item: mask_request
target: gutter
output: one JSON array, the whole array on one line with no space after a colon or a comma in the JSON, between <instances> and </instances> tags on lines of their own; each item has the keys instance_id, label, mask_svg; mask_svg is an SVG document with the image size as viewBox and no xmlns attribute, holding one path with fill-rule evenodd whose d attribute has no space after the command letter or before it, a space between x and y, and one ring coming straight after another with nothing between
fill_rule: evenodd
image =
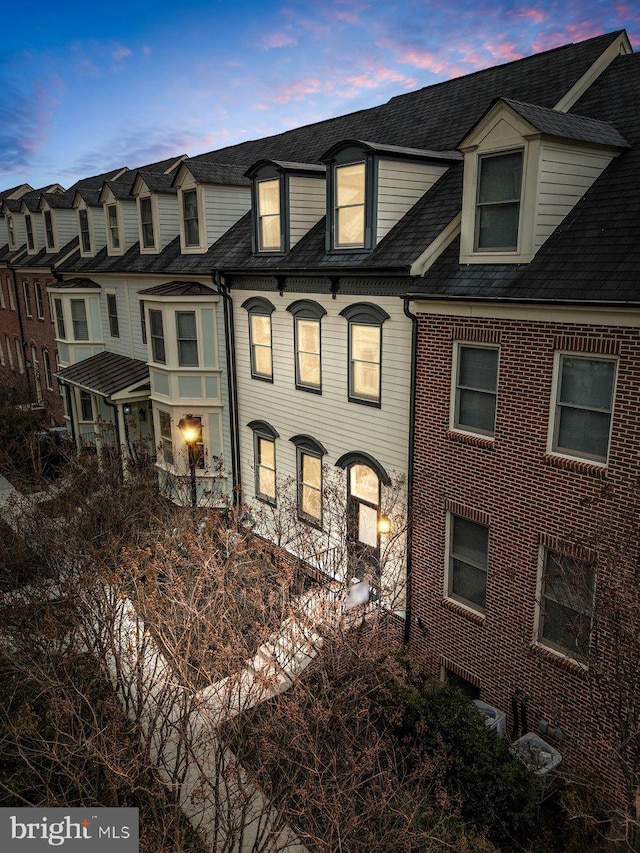
<instances>
[{"instance_id":1,"label":"gutter","mask_svg":"<svg viewBox=\"0 0 640 853\"><path fill-rule=\"evenodd\" d=\"M219 270L213 270L212 275L212 281L217 291L223 299L225 349L226 357L228 392L230 432L233 506L237 506L241 501L239 434L239 420L236 371L234 320L233 303L229 287L225 282L224 277Z\"/></svg>"},{"instance_id":2,"label":"gutter","mask_svg":"<svg viewBox=\"0 0 640 853\"><path fill-rule=\"evenodd\" d=\"M405 645L409 645L412 614L412 596L411 589L412 573L413 511L414 453L417 369L417 343L418 317L409 310L409 299L405 297L403 301L404 314L412 322L410 397L409 442L408 452L407 499L407 523L406 590L406 614L403 641Z\"/></svg>"}]
</instances>

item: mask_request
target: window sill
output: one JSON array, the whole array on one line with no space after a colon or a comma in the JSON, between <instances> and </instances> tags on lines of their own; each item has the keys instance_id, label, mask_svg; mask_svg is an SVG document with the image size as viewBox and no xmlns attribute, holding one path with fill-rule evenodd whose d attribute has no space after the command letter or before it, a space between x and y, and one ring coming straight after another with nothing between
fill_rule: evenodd
<instances>
[{"instance_id":1,"label":"window sill","mask_svg":"<svg viewBox=\"0 0 640 853\"><path fill-rule=\"evenodd\" d=\"M554 649L539 642L534 641L530 647L531 652L535 655L551 662L568 672L580 677L586 678L588 671L588 665L570 657L566 654Z\"/></svg>"},{"instance_id":2,"label":"window sill","mask_svg":"<svg viewBox=\"0 0 640 853\"><path fill-rule=\"evenodd\" d=\"M260 381L265 382L271 384L273 384L273 377L271 377L260 375L255 374L251 373L251 378Z\"/></svg>"},{"instance_id":3,"label":"window sill","mask_svg":"<svg viewBox=\"0 0 640 853\"><path fill-rule=\"evenodd\" d=\"M447 432L447 438L455 442L490 450L495 449L495 437L484 436L450 429Z\"/></svg>"},{"instance_id":4,"label":"window sill","mask_svg":"<svg viewBox=\"0 0 640 853\"><path fill-rule=\"evenodd\" d=\"M348 402L380 409L381 408L381 404L380 400L371 400L348 396Z\"/></svg>"},{"instance_id":5,"label":"window sill","mask_svg":"<svg viewBox=\"0 0 640 853\"><path fill-rule=\"evenodd\" d=\"M447 609L475 624L480 625L484 625L486 614L473 610L469 607L457 601L450 598L444 598L442 601L443 606Z\"/></svg>"},{"instance_id":6,"label":"window sill","mask_svg":"<svg viewBox=\"0 0 640 853\"><path fill-rule=\"evenodd\" d=\"M608 469L606 464L548 453L546 453L543 458L544 464L557 468L583 474L594 477L602 478L606 477Z\"/></svg>"}]
</instances>

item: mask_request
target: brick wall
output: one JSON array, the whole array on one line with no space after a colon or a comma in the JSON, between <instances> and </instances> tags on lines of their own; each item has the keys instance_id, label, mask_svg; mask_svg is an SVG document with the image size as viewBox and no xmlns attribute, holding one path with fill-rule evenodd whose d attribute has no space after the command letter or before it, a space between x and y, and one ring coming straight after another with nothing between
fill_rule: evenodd
<instances>
[{"instance_id":1,"label":"brick wall","mask_svg":"<svg viewBox=\"0 0 640 853\"><path fill-rule=\"evenodd\" d=\"M616 737L594 671L535 642L540 555L544 545L580 549L599 554L596 601L605 601L610 571L632 584L634 559L621 559L614 564L603 555L605 540L624 528L635 505L640 444L640 333L630 328L421 315L418 325L415 461L412 507L414 519L411 645L437 677L443 665L480 687L482 699L508 713L508 729L512 728L511 697L516 688L529 693L529 729L535 731L542 717L565 734L559 747L566 770L593 769L619 794L621 789L611 744ZM609 459L606 467L583 461L562 459L546 452L553 387L554 356L558 349L619 357ZM461 435L450 429L453 342L467 340L500 345L495 439ZM489 527L486 610L483 615L445 597L446 511L461 514ZM599 662L610 668L616 666L616 648L600 648Z\"/></svg>"}]
</instances>

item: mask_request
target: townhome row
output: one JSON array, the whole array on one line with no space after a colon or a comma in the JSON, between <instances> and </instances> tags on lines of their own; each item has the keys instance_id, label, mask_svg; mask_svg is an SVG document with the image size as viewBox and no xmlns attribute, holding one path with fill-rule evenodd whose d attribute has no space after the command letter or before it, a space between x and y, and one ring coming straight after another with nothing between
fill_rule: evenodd
<instances>
[{"instance_id":1,"label":"townhome row","mask_svg":"<svg viewBox=\"0 0 640 853\"><path fill-rule=\"evenodd\" d=\"M179 156L135 169L121 168L79 182L69 189L18 187L2 193L0 250L0 359L4 376L29 377L29 393L83 445L121 453L124 468L149 457L157 467L161 489L178 501L217 505L242 496L258 530L347 586L355 580L402 621L406 639L436 677L454 678L475 695L510 714L514 693L529 696L529 718L563 734L562 751L570 766L584 762L585 741L601 745L588 759L618 791L623 789L614 721L594 705L592 652L598 638L597 607L613 575L603 556L606 535L621 528L634 498L640 440L637 277L640 266L638 132L640 68L624 31L574 44L394 98L378 107L194 157ZM180 428L187 417L196 428L195 442L187 447ZM615 643L597 647L612 668Z\"/></svg>"}]
</instances>

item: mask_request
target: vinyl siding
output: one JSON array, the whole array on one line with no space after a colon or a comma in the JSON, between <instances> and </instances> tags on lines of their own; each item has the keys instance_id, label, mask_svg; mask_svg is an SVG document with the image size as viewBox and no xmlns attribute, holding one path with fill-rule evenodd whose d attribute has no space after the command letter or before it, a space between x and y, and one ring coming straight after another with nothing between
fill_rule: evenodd
<instances>
[{"instance_id":1,"label":"vinyl siding","mask_svg":"<svg viewBox=\"0 0 640 853\"><path fill-rule=\"evenodd\" d=\"M163 249L169 243L178 236L180 232L179 215L177 195L157 195L156 200L157 204L153 213L157 212L156 235L160 242L159 250Z\"/></svg>"},{"instance_id":2,"label":"vinyl siding","mask_svg":"<svg viewBox=\"0 0 640 853\"><path fill-rule=\"evenodd\" d=\"M55 221L54 229L54 233L57 240L57 248L60 249L75 237L79 235L79 230L78 215L76 210L55 209L51 211Z\"/></svg>"},{"instance_id":3,"label":"vinyl siding","mask_svg":"<svg viewBox=\"0 0 640 853\"><path fill-rule=\"evenodd\" d=\"M568 145L544 143L541 150L539 169L537 201L534 238L534 247L536 252L612 160L612 154Z\"/></svg>"},{"instance_id":4,"label":"vinyl siding","mask_svg":"<svg viewBox=\"0 0 640 853\"><path fill-rule=\"evenodd\" d=\"M121 227L122 231L121 238L121 245L123 248L123 253L127 251L133 245L139 241L138 211L135 200L118 202Z\"/></svg>"},{"instance_id":5,"label":"vinyl siding","mask_svg":"<svg viewBox=\"0 0 640 853\"><path fill-rule=\"evenodd\" d=\"M447 167L438 165L381 160L378 167L377 226L376 238L378 243L428 189L432 186L445 171Z\"/></svg>"},{"instance_id":6,"label":"vinyl siding","mask_svg":"<svg viewBox=\"0 0 640 853\"><path fill-rule=\"evenodd\" d=\"M205 243L208 247L215 242L251 208L251 197L250 188L213 186L208 186L203 188L205 228L206 228Z\"/></svg>"},{"instance_id":7,"label":"vinyl siding","mask_svg":"<svg viewBox=\"0 0 640 853\"><path fill-rule=\"evenodd\" d=\"M290 243L291 248L326 214L326 180L316 178L306 178L299 176L291 176L289 180Z\"/></svg>"}]
</instances>

